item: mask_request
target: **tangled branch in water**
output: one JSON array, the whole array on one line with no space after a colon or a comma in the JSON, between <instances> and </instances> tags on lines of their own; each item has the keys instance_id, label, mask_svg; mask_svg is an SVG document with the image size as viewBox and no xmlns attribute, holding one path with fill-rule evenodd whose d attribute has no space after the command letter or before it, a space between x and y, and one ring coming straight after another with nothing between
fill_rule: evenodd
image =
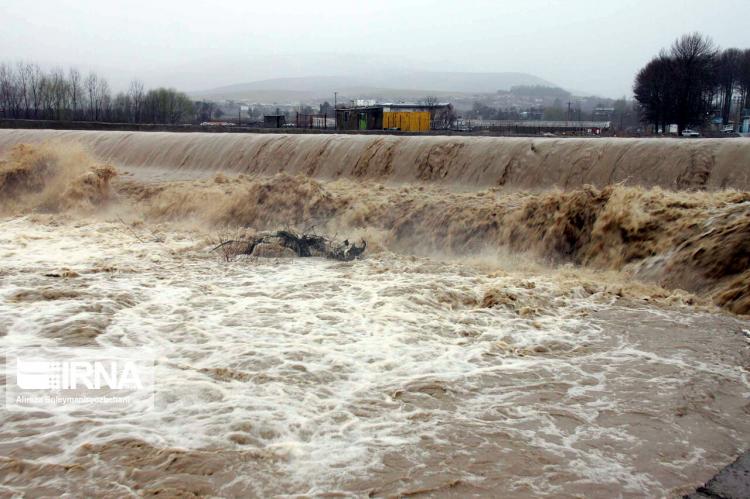
<instances>
[{"instance_id":1,"label":"tangled branch in water","mask_svg":"<svg viewBox=\"0 0 750 499\"><path fill-rule=\"evenodd\" d=\"M315 256L344 261L351 261L361 256L364 252L367 245L366 241L362 240L360 245L345 240L340 242L320 235L303 233L298 234L290 230L280 230L275 232L262 233L245 240L220 240L220 244L213 248L212 251L220 251L226 261L230 261L239 255L257 255L258 249L264 246L270 246L290 250L299 257L310 257Z\"/></svg>"}]
</instances>

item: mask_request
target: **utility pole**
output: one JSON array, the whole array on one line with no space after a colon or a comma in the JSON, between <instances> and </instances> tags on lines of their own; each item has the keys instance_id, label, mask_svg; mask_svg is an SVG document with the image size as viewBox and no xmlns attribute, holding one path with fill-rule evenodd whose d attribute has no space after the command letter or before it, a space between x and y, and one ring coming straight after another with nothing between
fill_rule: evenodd
<instances>
[{"instance_id":1,"label":"utility pole","mask_svg":"<svg viewBox=\"0 0 750 499\"><path fill-rule=\"evenodd\" d=\"M334 130L338 130L338 123L337 104L337 93L335 90L334 95L334 115L335 123Z\"/></svg>"}]
</instances>

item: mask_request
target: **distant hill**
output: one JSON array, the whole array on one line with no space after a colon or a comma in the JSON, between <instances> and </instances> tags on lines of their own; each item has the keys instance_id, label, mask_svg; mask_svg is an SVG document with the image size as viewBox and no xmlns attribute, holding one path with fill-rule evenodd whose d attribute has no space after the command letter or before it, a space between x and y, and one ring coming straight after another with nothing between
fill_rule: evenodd
<instances>
[{"instance_id":1,"label":"distant hill","mask_svg":"<svg viewBox=\"0 0 750 499\"><path fill-rule=\"evenodd\" d=\"M531 86L535 85L554 86L553 84L531 74L510 72L494 73L448 72L428 72L424 71L404 73L394 76L393 80L388 79L383 81L395 81L395 87L410 89L428 89L446 92L479 93L492 93L501 90L509 90L514 86L526 85Z\"/></svg>"},{"instance_id":2,"label":"distant hill","mask_svg":"<svg viewBox=\"0 0 750 499\"><path fill-rule=\"evenodd\" d=\"M512 87L522 85L532 86L536 85L553 86L553 84L533 75L522 73L487 73L386 71L382 74L376 74L359 77L355 76L318 76L270 79L226 86L191 93L197 98L248 100L262 102L279 102L317 100L324 99L331 100L334 91L338 92L342 99L353 98L418 98L426 95L451 96L466 94L494 93L500 90L508 90Z\"/></svg>"}]
</instances>

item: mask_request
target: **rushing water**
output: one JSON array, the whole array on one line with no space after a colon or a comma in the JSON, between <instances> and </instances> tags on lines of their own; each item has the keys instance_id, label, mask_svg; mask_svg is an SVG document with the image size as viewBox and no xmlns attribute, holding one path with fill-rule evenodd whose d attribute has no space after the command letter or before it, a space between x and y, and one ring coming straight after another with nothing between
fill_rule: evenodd
<instances>
[{"instance_id":1,"label":"rushing water","mask_svg":"<svg viewBox=\"0 0 750 499\"><path fill-rule=\"evenodd\" d=\"M601 187L612 183L674 189L723 188L750 189L750 141L739 139L666 140L662 139L616 139L456 137L323 135L244 134L22 130L0 130L0 153L19 143L38 143L43 141L78 142L87 146L98 158L123 167L161 167L177 170L221 171L250 174L299 173L318 178L349 178L404 182L427 181L451 185L487 188L500 185L516 189L579 188L587 183Z\"/></svg>"},{"instance_id":2,"label":"rushing water","mask_svg":"<svg viewBox=\"0 0 750 499\"><path fill-rule=\"evenodd\" d=\"M0 320L0 345L143 346L158 354L156 409L144 412L3 412L0 470L4 493L57 494L67 490L83 495L193 492L220 495L318 494L336 492L385 495L426 491L441 495L489 494L522 496L660 496L687 490L733 459L749 435L746 322L720 314L653 306L646 302L622 302L559 279L555 272L530 276L520 272L489 273L470 266L385 253L349 263L312 259L241 259L227 263L207 251L211 246L200 234L157 228L126 229L120 221L81 221L64 215L10 218L0 223ZM481 303L488 290L502 290L507 304L487 308Z\"/></svg>"},{"instance_id":3,"label":"rushing water","mask_svg":"<svg viewBox=\"0 0 750 499\"><path fill-rule=\"evenodd\" d=\"M750 312L750 193L739 191L666 191L646 186L747 189L747 141L574 140L305 136L267 136L0 131L0 227L0 346L5 351L20 347L95 348L107 353L125 346L155 356L155 407L0 408L0 496L297 496L341 495L348 496L663 497L688 493L745 450L750 432L750 320L729 314ZM261 230L317 225L315 229L370 243L364 259L348 262L309 258L226 258L214 248L219 238L242 238ZM13 376L11 364L0 358L3 378ZM55 142L7 149L16 143L50 140ZM635 185L593 188L620 181Z\"/></svg>"}]
</instances>

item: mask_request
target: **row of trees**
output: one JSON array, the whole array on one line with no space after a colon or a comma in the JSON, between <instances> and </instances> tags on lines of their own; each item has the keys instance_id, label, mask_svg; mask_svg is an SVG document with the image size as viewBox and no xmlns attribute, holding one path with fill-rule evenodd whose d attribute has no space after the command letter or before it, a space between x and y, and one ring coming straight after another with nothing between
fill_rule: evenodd
<instances>
[{"instance_id":1,"label":"row of trees","mask_svg":"<svg viewBox=\"0 0 750 499\"><path fill-rule=\"evenodd\" d=\"M172 89L161 88L146 90L140 81L132 81L127 91L113 95L107 80L92 72L84 77L77 69L71 68L67 72L60 68L45 72L36 64L20 62L16 64L0 63L0 116L11 118L63 120L82 120L108 122L151 123L173 124L193 120L193 104L186 94Z\"/></svg>"},{"instance_id":2,"label":"row of trees","mask_svg":"<svg viewBox=\"0 0 750 499\"><path fill-rule=\"evenodd\" d=\"M689 125L702 125L713 115L721 116L724 125L731 121L733 102L737 109L750 107L750 49L741 50L734 48L719 50L711 39L698 33L692 33L677 39L669 50L663 50L646 65L635 77L634 94L641 107L644 121L664 130L671 124L676 123L680 132Z\"/></svg>"}]
</instances>

